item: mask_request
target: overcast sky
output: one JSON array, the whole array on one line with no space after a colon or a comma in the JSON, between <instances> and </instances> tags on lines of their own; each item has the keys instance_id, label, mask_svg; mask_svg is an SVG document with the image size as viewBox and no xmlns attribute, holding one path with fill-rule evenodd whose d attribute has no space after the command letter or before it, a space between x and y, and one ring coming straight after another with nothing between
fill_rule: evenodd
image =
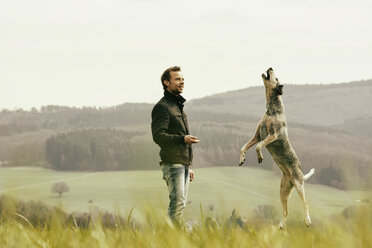
<instances>
[{"instance_id":1,"label":"overcast sky","mask_svg":"<svg viewBox=\"0 0 372 248\"><path fill-rule=\"evenodd\" d=\"M111 106L129 102L156 102L162 95L160 76L167 67L179 64L183 69L185 80L184 98L191 99L262 84L260 75L270 66L274 68L279 79L284 83L296 84L313 83L337 83L372 78L372 0L324 0L301 1L296 0L264 1L232 0L228 1L172 0L46 0L0 0L0 109L28 108L51 104L71 106Z\"/></svg>"}]
</instances>

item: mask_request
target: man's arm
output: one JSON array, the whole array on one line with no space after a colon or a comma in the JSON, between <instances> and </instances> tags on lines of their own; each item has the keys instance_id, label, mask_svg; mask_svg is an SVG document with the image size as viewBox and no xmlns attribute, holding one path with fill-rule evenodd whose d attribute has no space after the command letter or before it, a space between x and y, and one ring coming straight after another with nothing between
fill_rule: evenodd
<instances>
[{"instance_id":1,"label":"man's arm","mask_svg":"<svg viewBox=\"0 0 372 248\"><path fill-rule=\"evenodd\" d=\"M169 127L170 117L168 112L165 108L159 104L156 104L152 112L152 123L151 123L153 139L155 143L162 147L172 145L185 143L184 140L184 135L169 134L168 125Z\"/></svg>"}]
</instances>

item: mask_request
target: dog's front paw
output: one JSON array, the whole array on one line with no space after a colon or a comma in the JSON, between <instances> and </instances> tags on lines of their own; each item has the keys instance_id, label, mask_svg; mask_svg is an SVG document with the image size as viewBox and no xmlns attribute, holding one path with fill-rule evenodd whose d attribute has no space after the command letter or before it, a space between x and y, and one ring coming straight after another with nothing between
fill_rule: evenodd
<instances>
[{"instance_id":1,"label":"dog's front paw","mask_svg":"<svg viewBox=\"0 0 372 248\"><path fill-rule=\"evenodd\" d=\"M244 160L239 162L239 166L241 166L245 161L245 159L242 159Z\"/></svg>"},{"instance_id":2,"label":"dog's front paw","mask_svg":"<svg viewBox=\"0 0 372 248\"><path fill-rule=\"evenodd\" d=\"M257 155L258 163L261 163L263 160L263 156L260 148L258 147L256 147L256 151Z\"/></svg>"},{"instance_id":3,"label":"dog's front paw","mask_svg":"<svg viewBox=\"0 0 372 248\"><path fill-rule=\"evenodd\" d=\"M258 163L260 164L263 160L263 156L259 156L261 157L258 157Z\"/></svg>"},{"instance_id":4,"label":"dog's front paw","mask_svg":"<svg viewBox=\"0 0 372 248\"><path fill-rule=\"evenodd\" d=\"M239 166L240 166L245 162L245 158L241 159L240 158Z\"/></svg>"},{"instance_id":5,"label":"dog's front paw","mask_svg":"<svg viewBox=\"0 0 372 248\"><path fill-rule=\"evenodd\" d=\"M240 156L240 160L239 165L240 167L245 161L245 154L243 151Z\"/></svg>"}]
</instances>

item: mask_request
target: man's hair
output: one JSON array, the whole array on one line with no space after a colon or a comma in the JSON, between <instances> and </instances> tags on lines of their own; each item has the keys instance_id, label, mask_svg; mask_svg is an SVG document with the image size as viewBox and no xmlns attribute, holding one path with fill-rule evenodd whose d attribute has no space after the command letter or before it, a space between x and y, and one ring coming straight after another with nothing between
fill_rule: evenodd
<instances>
[{"instance_id":1,"label":"man's hair","mask_svg":"<svg viewBox=\"0 0 372 248\"><path fill-rule=\"evenodd\" d=\"M161 77L161 81L163 86L164 91L167 87L164 83L164 80L169 81L170 81L170 72L175 71L175 72L180 71L181 71L181 70L180 66L174 66L169 68L164 71Z\"/></svg>"}]
</instances>

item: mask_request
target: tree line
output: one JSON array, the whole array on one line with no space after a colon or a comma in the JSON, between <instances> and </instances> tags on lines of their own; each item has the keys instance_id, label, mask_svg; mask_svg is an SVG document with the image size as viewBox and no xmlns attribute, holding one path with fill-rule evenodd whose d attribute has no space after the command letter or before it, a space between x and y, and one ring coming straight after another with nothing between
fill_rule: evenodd
<instances>
[{"instance_id":1,"label":"tree line","mask_svg":"<svg viewBox=\"0 0 372 248\"><path fill-rule=\"evenodd\" d=\"M30 143L24 142L9 151L6 163L1 165L18 166L37 166L46 167L57 170L70 171L96 171L119 170L143 170L159 168L159 147L152 141L150 127L147 128L138 128L132 131L110 128L92 128L61 132L50 136L43 142L30 141ZM371 178L367 175L372 175L370 171L371 159L366 156L361 156L352 151L344 150L328 151L316 144L301 144L304 140L302 133L292 132L291 140L299 142L294 147L303 167L305 173L311 168L315 167L316 171L315 175L310 178L310 182L319 183L342 189L351 187L355 189L357 185L367 185ZM193 146L194 154L194 168L221 166L238 166L240 149L249 139L251 133L245 131L246 127L242 128L242 124L236 123L217 124L213 122L205 123L199 123L193 122L191 126L192 134L196 135L202 142ZM280 172L266 149L263 149L264 160L262 164L258 164L254 148L247 151L246 161L243 166L255 166L274 171L279 174ZM317 137L318 142L327 142L328 133L324 133L324 138ZM255 123L249 126L249 131L254 129Z\"/></svg>"},{"instance_id":2,"label":"tree line","mask_svg":"<svg viewBox=\"0 0 372 248\"><path fill-rule=\"evenodd\" d=\"M0 136L8 136L15 134L33 131L37 131L42 129L57 130L68 130L80 128L101 128L116 127L136 124L149 123L152 104L133 104L127 103L124 104L108 108L84 107L80 108L51 105L41 107L40 110L25 111L20 109L16 111L2 110L0 113Z\"/></svg>"},{"instance_id":3,"label":"tree line","mask_svg":"<svg viewBox=\"0 0 372 248\"><path fill-rule=\"evenodd\" d=\"M153 157L157 155L152 143L143 138L144 133L140 131L126 131L114 129L83 129L54 135L47 139L45 145L45 155L47 161L53 169L60 170L85 171L127 170L144 169L150 169L154 163Z\"/></svg>"}]
</instances>

